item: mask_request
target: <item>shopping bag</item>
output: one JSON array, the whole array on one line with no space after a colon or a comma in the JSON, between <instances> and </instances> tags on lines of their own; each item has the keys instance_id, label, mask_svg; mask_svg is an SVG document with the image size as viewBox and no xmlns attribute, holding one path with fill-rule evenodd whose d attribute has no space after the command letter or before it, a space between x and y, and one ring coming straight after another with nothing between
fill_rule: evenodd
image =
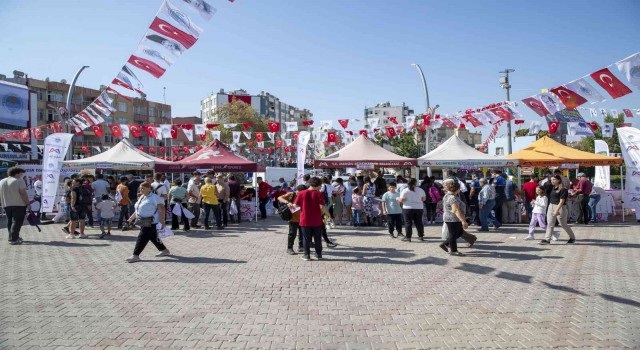
<instances>
[{"instance_id":1,"label":"shopping bag","mask_svg":"<svg viewBox=\"0 0 640 350\"><path fill-rule=\"evenodd\" d=\"M157 224L157 231L158 237L159 239L163 239L171 237L175 236L174 235L173 231L170 228L166 227L164 229L160 228L163 226L161 224Z\"/></svg>"},{"instance_id":2,"label":"shopping bag","mask_svg":"<svg viewBox=\"0 0 640 350\"><path fill-rule=\"evenodd\" d=\"M238 208L237 208L235 200L233 200L230 202L229 215L237 215L238 213Z\"/></svg>"},{"instance_id":3,"label":"shopping bag","mask_svg":"<svg viewBox=\"0 0 640 350\"><path fill-rule=\"evenodd\" d=\"M187 219L190 220L195 218L195 215L185 207L180 206L182 207L182 212Z\"/></svg>"},{"instance_id":4,"label":"shopping bag","mask_svg":"<svg viewBox=\"0 0 640 350\"><path fill-rule=\"evenodd\" d=\"M179 220L180 217L181 219L182 211L181 209L182 207L180 203L176 203L173 208L172 210L172 214L177 216Z\"/></svg>"},{"instance_id":5,"label":"shopping bag","mask_svg":"<svg viewBox=\"0 0 640 350\"><path fill-rule=\"evenodd\" d=\"M443 221L442 230L441 236L444 241L448 240L449 236L448 228L446 224Z\"/></svg>"}]
</instances>

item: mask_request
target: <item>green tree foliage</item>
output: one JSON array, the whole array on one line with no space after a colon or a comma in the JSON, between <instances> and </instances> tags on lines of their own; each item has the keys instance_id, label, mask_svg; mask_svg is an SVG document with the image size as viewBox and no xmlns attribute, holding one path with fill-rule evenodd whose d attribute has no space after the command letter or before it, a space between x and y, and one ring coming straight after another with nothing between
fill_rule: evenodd
<instances>
[{"instance_id":1,"label":"green tree foliage","mask_svg":"<svg viewBox=\"0 0 640 350\"><path fill-rule=\"evenodd\" d=\"M521 129L517 131L516 132L516 137L521 137L528 136L529 134L529 128L525 129ZM540 130L536 136L536 139L539 139L543 137L548 135L548 131L546 130Z\"/></svg>"},{"instance_id":2,"label":"green tree foliage","mask_svg":"<svg viewBox=\"0 0 640 350\"><path fill-rule=\"evenodd\" d=\"M391 139L386 140L379 135L376 135L376 139L372 141L379 145L383 146L386 144L392 146L392 152L405 157L413 158L417 158L423 155L423 153L419 143L418 143L414 132L409 133L404 133L395 137Z\"/></svg>"},{"instance_id":3,"label":"green tree foliage","mask_svg":"<svg viewBox=\"0 0 640 350\"><path fill-rule=\"evenodd\" d=\"M235 123L239 124L235 128L227 129L221 126L217 129L221 131L220 139L223 143L228 144L232 143L232 131L242 131L242 123L255 123L246 131L257 132L268 132L269 130L266 119L261 118L251 106L238 100L234 100L234 101L217 108L214 114L217 116L220 124L229 123ZM212 137L209 133L204 143L208 143L212 141Z\"/></svg>"},{"instance_id":4,"label":"green tree foliage","mask_svg":"<svg viewBox=\"0 0 640 350\"><path fill-rule=\"evenodd\" d=\"M589 137L583 137L579 143L578 148L584 151L594 153L594 140L599 139L604 140L608 145L610 153L621 153L619 141L617 132L616 128L621 127L624 122L625 115L621 113L616 117L609 115L606 116L604 120L605 123L613 123L614 127L613 136L609 138L602 138L602 130L600 127L598 130L594 131L595 137L587 136Z\"/></svg>"}]
</instances>

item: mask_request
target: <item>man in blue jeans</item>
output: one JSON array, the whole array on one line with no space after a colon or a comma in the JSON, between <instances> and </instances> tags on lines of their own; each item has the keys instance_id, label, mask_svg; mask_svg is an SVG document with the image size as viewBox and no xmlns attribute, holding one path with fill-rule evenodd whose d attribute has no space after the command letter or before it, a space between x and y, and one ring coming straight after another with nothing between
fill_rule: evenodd
<instances>
[{"instance_id":1,"label":"man in blue jeans","mask_svg":"<svg viewBox=\"0 0 640 350\"><path fill-rule=\"evenodd\" d=\"M300 225L303 236L304 255L301 258L306 261L311 261L310 252L310 244L312 237L314 242L316 255L318 260L322 259L322 245L321 236L324 223L321 214L330 215L325 205L324 197L320 190L322 184L320 178L314 177L309 179L308 184L310 188L306 190L299 191L293 204L300 207Z\"/></svg>"},{"instance_id":2,"label":"man in blue jeans","mask_svg":"<svg viewBox=\"0 0 640 350\"><path fill-rule=\"evenodd\" d=\"M479 181L482 188L478 196L478 200L480 211L480 218L481 228L477 231L489 231L488 226L490 220L497 230L501 225L492 214L492 211L496 205L496 201L495 199L496 195L495 190L493 186L489 185L487 180L483 178ZM500 209L496 209L497 212Z\"/></svg>"}]
</instances>

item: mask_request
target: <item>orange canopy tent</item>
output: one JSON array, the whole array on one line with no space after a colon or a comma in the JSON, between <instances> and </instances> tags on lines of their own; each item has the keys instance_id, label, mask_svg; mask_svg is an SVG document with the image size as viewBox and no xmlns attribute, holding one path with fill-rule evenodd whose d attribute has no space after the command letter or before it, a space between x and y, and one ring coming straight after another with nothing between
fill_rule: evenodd
<instances>
[{"instance_id":1,"label":"orange canopy tent","mask_svg":"<svg viewBox=\"0 0 640 350\"><path fill-rule=\"evenodd\" d=\"M520 160L520 166L529 167L549 167L560 166L563 164L578 164L584 166L596 166L617 165L622 164L622 159L618 157L605 156L593 153L583 151L561 144L547 136L545 136L519 151L505 157L511 159L516 159Z\"/></svg>"}]
</instances>

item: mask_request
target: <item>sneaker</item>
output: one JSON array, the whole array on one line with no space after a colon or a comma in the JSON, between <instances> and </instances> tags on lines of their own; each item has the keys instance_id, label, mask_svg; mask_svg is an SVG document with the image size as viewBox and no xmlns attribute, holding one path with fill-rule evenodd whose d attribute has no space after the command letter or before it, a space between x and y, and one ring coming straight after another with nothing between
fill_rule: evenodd
<instances>
[{"instance_id":1,"label":"sneaker","mask_svg":"<svg viewBox=\"0 0 640 350\"><path fill-rule=\"evenodd\" d=\"M389 235L391 238L395 238L397 237L392 234L394 233L390 233Z\"/></svg>"},{"instance_id":2,"label":"sneaker","mask_svg":"<svg viewBox=\"0 0 640 350\"><path fill-rule=\"evenodd\" d=\"M399 232L398 235L398 237L405 237L403 233L401 232Z\"/></svg>"},{"instance_id":3,"label":"sneaker","mask_svg":"<svg viewBox=\"0 0 640 350\"><path fill-rule=\"evenodd\" d=\"M411 238L405 237L404 236L401 240L401 241L410 242L411 242Z\"/></svg>"},{"instance_id":4,"label":"sneaker","mask_svg":"<svg viewBox=\"0 0 640 350\"><path fill-rule=\"evenodd\" d=\"M13 241L9 241L9 244L12 245L19 245L23 243L24 242L20 239Z\"/></svg>"},{"instance_id":5,"label":"sneaker","mask_svg":"<svg viewBox=\"0 0 640 350\"><path fill-rule=\"evenodd\" d=\"M167 256L171 255L170 251L168 249L164 249L166 250L161 251L155 255L156 257Z\"/></svg>"},{"instance_id":6,"label":"sneaker","mask_svg":"<svg viewBox=\"0 0 640 350\"><path fill-rule=\"evenodd\" d=\"M449 250L445 242L442 243L438 246L447 253L449 253Z\"/></svg>"},{"instance_id":7,"label":"sneaker","mask_svg":"<svg viewBox=\"0 0 640 350\"><path fill-rule=\"evenodd\" d=\"M111 235L111 232L109 231L108 230L107 235Z\"/></svg>"},{"instance_id":8,"label":"sneaker","mask_svg":"<svg viewBox=\"0 0 640 350\"><path fill-rule=\"evenodd\" d=\"M323 260L323 259L322 255L318 255L316 254L317 261L318 260Z\"/></svg>"},{"instance_id":9,"label":"sneaker","mask_svg":"<svg viewBox=\"0 0 640 350\"><path fill-rule=\"evenodd\" d=\"M79 235L78 238L83 239L85 239L89 237L85 234L83 233Z\"/></svg>"},{"instance_id":10,"label":"sneaker","mask_svg":"<svg viewBox=\"0 0 640 350\"><path fill-rule=\"evenodd\" d=\"M141 261L141 259L136 255L132 255L132 256L124 260L129 263L133 263Z\"/></svg>"},{"instance_id":11,"label":"sneaker","mask_svg":"<svg viewBox=\"0 0 640 350\"><path fill-rule=\"evenodd\" d=\"M292 255L296 255L296 253L293 249L289 248L288 250L287 248L287 254Z\"/></svg>"},{"instance_id":12,"label":"sneaker","mask_svg":"<svg viewBox=\"0 0 640 350\"><path fill-rule=\"evenodd\" d=\"M103 239L106 235L106 233L104 232L100 234L99 239Z\"/></svg>"},{"instance_id":13,"label":"sneaker","mask_svg":"<svg viewBox=\"0 0 640 350\"><path fill-rule=\"evenodd\" d=\"M560 233L558 232L554 232L552 235L552 240L557 241L560 237Z\"/></svg>"},{"instance_id":14,"label":"sneaker","mask_svg":"<svg viewBox=\"0 0 640 350\"><path fill-rule=\"evenodd\" d=\"M329 247L333 248L337 246L337 244L332 242L327 242L327 247Z\"/></svg>"},{"instance_id":15,"label":"sneaker","mask_svg":"<svg viewBox=\"0 0 640 350\"><path fill-rule=\"evenodd\" d=\"M525 237L524 240L534 240L534 236L530 235L529 235Z\"/></svg>"},{"instance_id":16,"label":"sneaker","mask_svg":"<svg viewBox=\"0 0 640 350\"><path fill-rule=\"evenodd\" d=\"M70 234L66 235L66 238L69 239L75 239L76 237L76 236L72 234Z\"/></svg>"},{"instance_id":17,"label":"sneaker","mask_svg":"<svg viewBox=\"0 0 640 350\"><path fill-rule=\"evenodd\" d=\"M567 242L567 244L571 244L575 243L575 239L571 238L573 239L569 239Z\"/></svg>"},{"instance_id":18,"label":"sneaker","mask_svg":"<svg viewBox=\"0 0 640 350\"><path fill-rule=\"evenodd\" d=\"M312 260L310 256L308 255L303 255L302 258L302 260L309 261L311 261Z\"/></svg>"},{"instance_id":19,"label":"sneaker","mask_svg":"<svg viewBox=\"0 0 640 350\"><path fill-rule=\"evenodd\" d=\"M70 233L69 228L65 226L65 227L62 228L62 231L68 234Z\"/></svg>"},{"instance_id":20,"label":"sneaker","mask_svg":"<svg viewBox=\"0 0 640 350\"><path fill-rule=\"evenodd\" d=\"M425 240L423 236L418 238L420 241L424 241Z\"/></svg>"},{"instance_id":21,"label":"sneaker","mask_svg":"<svg viewBox=\"0 0 640 350\"><path fill-rule=\"evenodd\" d=\"M538 243L541 245L549 245L550 243L550 241L546 240L542 240Z\"/></svg>"},{"instance_id":22,"label":"sneaker","mask_svg":"<svg viewBox=\"0 0 640 350\"><path fill-rule=\"evenodd\" d=\"M298 246L298 253L303 253L304 249L301 245L299 248Z\"/></svg>"}]
</instances>

